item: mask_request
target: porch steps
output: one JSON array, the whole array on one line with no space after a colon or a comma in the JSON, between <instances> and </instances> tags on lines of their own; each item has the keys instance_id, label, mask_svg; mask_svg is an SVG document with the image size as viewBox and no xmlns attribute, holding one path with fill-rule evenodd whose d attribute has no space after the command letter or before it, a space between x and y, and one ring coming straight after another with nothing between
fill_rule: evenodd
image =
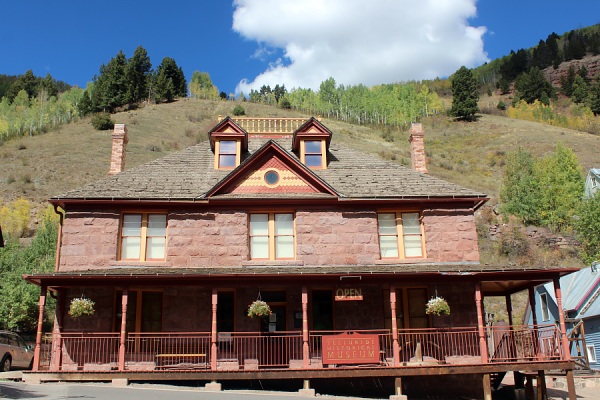
<instances>
[{"instance_id":1,"label":"porch steps","mask_svg":"<svg viewBox=\"0 0 600 400\"><path fill-rule=\"evenodd\" d=\"M490 373L490 379L493 390L497 390L499 387L506 374L506 372L492 372L494 373Z\"/></svg>"}]
</instances>

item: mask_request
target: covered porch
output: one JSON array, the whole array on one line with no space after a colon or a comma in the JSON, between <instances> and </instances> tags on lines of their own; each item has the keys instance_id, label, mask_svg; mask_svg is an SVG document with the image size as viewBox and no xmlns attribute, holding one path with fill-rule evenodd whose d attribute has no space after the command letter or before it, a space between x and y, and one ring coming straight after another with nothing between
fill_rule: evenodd
<instances>
[{"instance_id":1,"label":"covered porch","mask_svg":"<svg viewBox=\"0 0 600 400\"><path fill-rule=\"evenodd\" d=\"M500 271L496 270L458 271L428 271L421 265L422 273L417 276L407 268L407 273L386 273L383 267L374 267L367 273L346 268L342 274L334 269L325 274L304 268L302 274L281 268L264 268L270 273L258 274L256 270L224 271L197 269L193 272L156 269L135 270L87 271L77 275L61 273L25 277L41 286L40 321L43 315L46 296L49 292L58 299L54 332L38 332L33 373L69 379L108 379L123 376L163 379L234 379L305 379L329 376L421 376L459 374L483 376L483 386L492 388L494 376L510 371L544 371L561 369L572 372L563 318L560 325L535 324L524 327L512 321L510 295L549 280L555 281L556 299L561 299L559 277L567 270ZM68 301L83 290L99 302L97 315L76 321L66 313ZM483 300L487 296L504 296L510 321L505 325L494 325L486 321ZM423 304L414 308L415 299L424 302L435 293L447 298L453 308L450 318L424 315ZM258 291L271 304L275 318L250 319L245 314L249 303ZM159 305L148 309L160 309L159 326L151 322L139 324L146 299L144 293L161 293ZM154 332L140 328L155 327ZM329 320L321 316L333 314Z\"/></svg>"}]
</instances>

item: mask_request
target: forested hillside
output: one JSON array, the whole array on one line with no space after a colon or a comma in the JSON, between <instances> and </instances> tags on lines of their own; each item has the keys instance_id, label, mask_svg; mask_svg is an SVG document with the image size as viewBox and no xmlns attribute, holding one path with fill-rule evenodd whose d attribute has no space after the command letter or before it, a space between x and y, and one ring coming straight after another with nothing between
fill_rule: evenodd
<instances>
[{"instance_id":1,"label":"forested hillside","mask_svg":"<svg viewBox=\"0 0 600 400\"><path fill-rule=\"evenodd\" d=\"M424 123L428 168L431 174L489 194L490 202L477 213L482 262L581 266L597 257L600 222L593 219L600 214L600 201L582 202L580 194L584 172L598 166L600 141L600 71L593 63L599 60L597 39L600 25L558 36L553 34L532 49L518 51L472 71L465 68L448 79L391 83L371 87L338 84L333 77L322 82L318 90L295 88L288 91L282 83L253 90L247 97L219 92L207 72L194 71L188 86L183 71L172 58L165 57L155 70L145 49L140 46L129 59L122 51L102 66L84 90L55 80L49 75L45 78L35 77L30 70L18 77L0 76L0 89L4 95L0 104L0 220L7 245L0 258L0 273L18 277L23 271L12 266L16 263L28 269L38 264L51 269L50 251L56 232L48 229L49 218L46 199L107 175L112 123L126 123L129 133L126 169L208 139L205 133L216 124L218 115L241 115L261 117L303 117L322 115L325 123L334 133L334 140L403 165L411 163L406 131L411 121ZM458 98L455 84L459 75L474 92L463 97L477 101L473 119L458 119L448 115ZM539 225L551 235L563 235L582 245L564 248L530 240L525 227L529 224ZM23 309L0 309L0 315L28 315L34 299L23 290ZM21 304L15 294L2 290L0 304ZM14 319L6 326L24 328L32 321Z\"/></svg>"}]
</instances>

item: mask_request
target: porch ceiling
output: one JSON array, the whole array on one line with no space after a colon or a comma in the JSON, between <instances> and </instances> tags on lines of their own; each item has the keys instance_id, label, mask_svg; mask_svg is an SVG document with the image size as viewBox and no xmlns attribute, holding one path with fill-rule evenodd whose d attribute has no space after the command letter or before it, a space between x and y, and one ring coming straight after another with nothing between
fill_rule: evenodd
<instances>
[{"instance_id":1,"label":"porch ceiling","mask_svg":"<svg viewBox=\"0 0 600 400\"><path fill-rule=\"evenodd\" d=\"M494 266L478 264L394 264L363 266L305 266L291 263L286 265L255 265L240 267L197 268L118 266L100 269L58 272L47 274L31 274L22 276L29 282L53 288L81 286L157 286L180 285L208 285L247 286L248 284L299 285L312 285L316 283L355 284L389 284L404 285L412 283L451 283L480 282L483 296L499 296L514 293L543 283L578 270L577 268L524 267L517 269L513 266Z\"/></svg>"}]
</instances>

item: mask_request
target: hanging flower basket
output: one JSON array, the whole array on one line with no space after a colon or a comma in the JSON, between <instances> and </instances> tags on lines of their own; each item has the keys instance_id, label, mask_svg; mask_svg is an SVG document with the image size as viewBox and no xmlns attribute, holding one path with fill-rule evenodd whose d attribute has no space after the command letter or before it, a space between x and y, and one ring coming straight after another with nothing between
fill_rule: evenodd
<instances>
[{"instance_id":1,"label":"hanging flower basket","mask_svg":"<svg viewBox=\"0 0 600 400\"><path fill-rule=\"evenodd\" d=\"M450 315L450 308L447 301L441 297L437 296L431 298L426 305L426 314L431 314L439 316L446 316Z\"/></svg>"},{"instance_id":2,"label":"hanging flower basket","mask_svg":"<svg viewBox=\"0 0 600 400\"><path fill-rule=\"evenodd\" d=\"M94 306L95 306L95 302L88 298L83 297L75 298L71 301L68 313L71 317L76 318L85 315L93 315L95 311Z\"/></svg>"},{"instance_id":3,"label":"hanging flower basket","mask_svg":"<svg viewBox=\"0 0 600 400\"><path fill-rule=\"evenodd\" d=\"M271 314L271 310L268 304L261 300L256 300L250 304L248 310L247 315L251 318L256 318L254 317L260 318L265 317Z\"/></svg>"}]
</instances>

